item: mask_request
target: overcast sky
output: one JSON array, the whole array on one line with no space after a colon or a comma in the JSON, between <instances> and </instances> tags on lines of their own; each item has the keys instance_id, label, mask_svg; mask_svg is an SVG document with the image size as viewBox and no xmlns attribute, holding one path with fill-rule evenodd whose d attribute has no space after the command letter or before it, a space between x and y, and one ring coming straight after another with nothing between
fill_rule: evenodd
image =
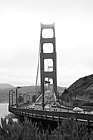
<instances>
[{"instance_id":1,"label":"overcast sky","mask_svg":"<svg viewBox=\"0 0 93 140\"><path fill-rule=\"evenodd\" d=\"M57 59L57 81L58 85L67 87L71 85L75 81L79 78L83 76L89 75L93 73L93 0L0 0L0 83L9 83L15 86L30 85L35 85L36 73L37 66L38 60L38 53L40 38L40 23L51 23L55 22L56 41Z\"/></svg>"}]
</instances>

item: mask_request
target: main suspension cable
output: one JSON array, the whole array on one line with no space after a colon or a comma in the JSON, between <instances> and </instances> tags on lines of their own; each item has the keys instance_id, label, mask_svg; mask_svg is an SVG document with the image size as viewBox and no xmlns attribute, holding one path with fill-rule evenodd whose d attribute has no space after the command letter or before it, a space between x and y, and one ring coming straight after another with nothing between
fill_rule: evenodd
<instances>
[{"instance_id":1,"label":"main suspension cable","mask_svg":"<svg viewBox=\"0 0 93 140\"><path fill-rule=\"evenodd\" d=\"M40 51L40 45L39 45L38 58L37 70L36 77L35 90L35 94L37 91L37 84L38 80L39 68L39 63Z\"/></svg>"}]
</instances>

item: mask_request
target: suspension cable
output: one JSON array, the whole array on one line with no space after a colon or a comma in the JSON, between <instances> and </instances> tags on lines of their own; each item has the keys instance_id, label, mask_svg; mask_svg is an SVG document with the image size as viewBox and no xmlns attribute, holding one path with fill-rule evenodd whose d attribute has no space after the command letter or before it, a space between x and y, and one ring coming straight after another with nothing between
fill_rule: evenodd
<instances>
[{"instance_id":1,"label":"suspension cable","mask_svg":"<svg viewBox=\"0 0 93 140\"><path fill-rule=\"evenodd\" d=\"M40 45L39 45L38 58L37 71L36 75L36 79L35 90L35 94L37 91L37 85L38 79L39 67L39 63L40 51Z\"/></svg>"}]
</instances>

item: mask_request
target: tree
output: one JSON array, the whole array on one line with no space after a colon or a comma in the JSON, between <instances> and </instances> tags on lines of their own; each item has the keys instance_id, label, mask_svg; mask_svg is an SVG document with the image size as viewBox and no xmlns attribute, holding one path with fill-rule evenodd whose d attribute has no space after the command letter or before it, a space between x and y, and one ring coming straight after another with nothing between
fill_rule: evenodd
<instances>
[{"instance_id":1,"label":"tree","mask_svg":"<svg viewBox=\"0 0 93 140\"><path fill-rule=\"evenodd\" d=\"M7 123L6 119L1 119L0 132L0 140L92 140L93 138L93 130L89 128L88 127L85 123L78 122L73 119L62 120L61 124L58 123L58 125L56 129L53 130L52 129L50 133L48 128L45 132L43 128L41 128L42 130L41 132L40 129L37 124L38 123L32 123L32 121L27 119L25 117L23 122L17 121L19 122L13 122L12 118L11 120L10 118L8 122Z\"/></svg>"}]
</instances>

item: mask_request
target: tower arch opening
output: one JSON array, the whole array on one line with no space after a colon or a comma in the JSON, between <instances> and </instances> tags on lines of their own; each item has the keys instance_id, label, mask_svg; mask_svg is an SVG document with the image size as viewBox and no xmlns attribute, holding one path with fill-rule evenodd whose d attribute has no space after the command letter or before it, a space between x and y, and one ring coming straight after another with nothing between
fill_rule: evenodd
<instances>
[{"instance_id":1,"label":"tower arch opening","mask_svg":"<svg viewBox=\"0 0 93 140\"><path fill-rule=\"evenodd\" d=\"M49 72L53 71L53 60L51 59L44 59L44 70L45 72Z\"/></svg>"},{"instance_id":2,"label":"tower arch opening","mask_svg":"<svg viewBox=\"0 0 93 140\"><path fill-rule=\"evenodd\" d=\"M53 29L49 29L51 28L47 29L43 29L42 32L42 38L53 38Z\"/></svg>"},{"instance_id":3,"label":"tower arch opening","mask_svg":"<svg viewBox=\"0 0 93 140\"><path fill-rule=\"evenodd\" d=\"M53 53L53 44L51 43L44 43L43 46L43 52L46 53Z\"/></svg>"}]
</instances>

